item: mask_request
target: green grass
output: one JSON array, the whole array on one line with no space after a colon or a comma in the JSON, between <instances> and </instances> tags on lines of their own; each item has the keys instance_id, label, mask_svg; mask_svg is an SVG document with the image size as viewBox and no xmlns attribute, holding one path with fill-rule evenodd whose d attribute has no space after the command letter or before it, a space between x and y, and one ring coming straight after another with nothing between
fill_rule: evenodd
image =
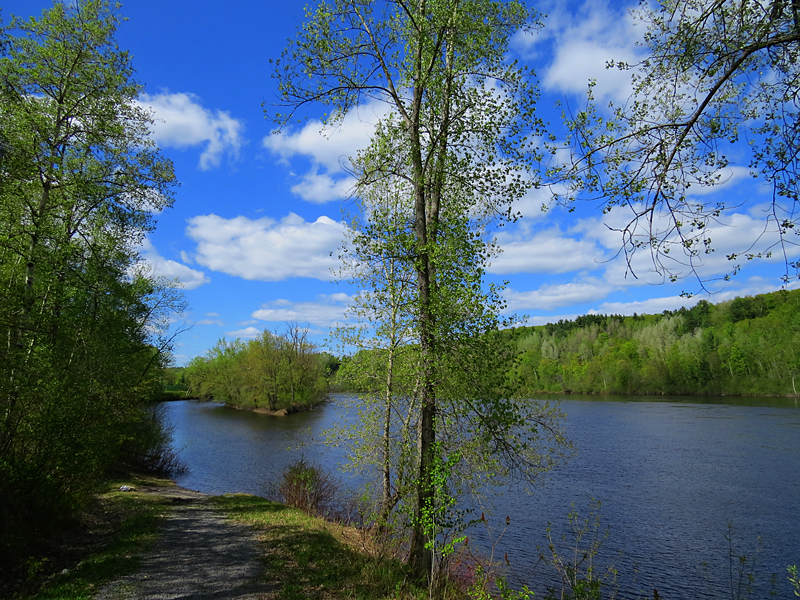
<instances>
[{"instance_id":1,"label":"green grass","mask_svg":"<svg viewBox=\"0 0 800 600\"><path fill-rule=\"evenodd\" d=\"M167 481L140 477L117 481L109 485L109 491L99 497L104 516L113 531L105 548L82 558L79 563L69 568L67 573L51 575L39 583L49 560L31 558L29 562L29 575L30 583L36 582L38 588L35 592L15 596L20 600L88 600L102 585L111 580L131 573L136 570L140 562L139 556L155 541L161 516L168 510L161 497L133 492L118 492L119 486L124 484L138 486L149 484L168 485Z\"/></svg>"},{"instance_id":2,"label":"green grass","mask_svg":"<svg viewBox=\"0 0 800 600\"><path fill-rule=\"evenodd\" d=\"M394 599L399 600L426 600L430 598L427 585L410 577L404 564L378 549L368 535L355 529L310 516L298 510L254 496L235 494L214 498L215 506L232 519L252 525L258 531L264 554L266 581L275 584L275 592L268 598L282 600L350 598L368 600ZM15 596L15 600L88 600L107 582L134 572L140 565L139 556L150 547L156 538L159 520L169 508L160 496L116 491L123 483L139 487L155 483L154 480L129 479L114 482L100 498L106 526L114 532L103 549L83 557L79 564L70 566L68 573L46 576L47 569L54 566L47 561L31 559L29 589L37 591ZM458 591L447 594L450 600L464 597ZM159 479L159 486L168 483Z\"/></svg>"},{"instance_id":3,"label":"green grass","mask_svg":"<svg viewBox=\"0 0 800 600\"><path fill-rule=\"evenodd\" d=\"M219 509L235 520L253 525L259 532L265 555L267 580L279 584L274 598L285 600L348 598L369 600L390 599L406 600L428 598L428 587L410 579L404 565L397 560L368 552L369 541L355 529L309 516L298 510L254 496L236 494L222 496L215 499Z\"/></svg>"}]
</instances>

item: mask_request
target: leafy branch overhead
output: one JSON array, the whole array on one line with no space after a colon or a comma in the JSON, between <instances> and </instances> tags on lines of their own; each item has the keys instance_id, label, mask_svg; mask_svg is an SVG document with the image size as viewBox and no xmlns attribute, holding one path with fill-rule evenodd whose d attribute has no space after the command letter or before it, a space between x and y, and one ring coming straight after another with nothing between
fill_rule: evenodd
<instances>
[{"instance_id":1,"label":"leafy branch overhead","mask_svg":"<svg viewBox=\"0 0 800 600\"><path fill-rule=\"evenodd\" d=\"M549 176L568 185L569 191L557 199L567 204L576 199L599 199L607 212L620 206L628 209L621 225L614 226L623 236L622 250L635 276L632 257L639 250L649 251L655 271L673 281L693 272L702 283L703 256L714 252L719 231L730 214L745 207L761 214L763 229L752 238L740 240L739 248L727 255L734 273L740 269L740 261L780 255L786 265L785 282L798 270L797 253L799 119L796 95L800 80L796 58L800 49L800 25L796 1L749 2L738 0L674 2L667 0L651 9L642 5L633 15L648 28L643 41L648 56L638 64L612 63L608 66L631 72L634 92L626 104L602 109L595 102L590 89L588 102L582 110L566 116L571 132L568 142L573 151L571 160L552 167ZM770 186L773 199L764 206L756 206L757 200L705 200L701 194L733 177L732 167L744 169Z\"/></svg>"}]
</instances>

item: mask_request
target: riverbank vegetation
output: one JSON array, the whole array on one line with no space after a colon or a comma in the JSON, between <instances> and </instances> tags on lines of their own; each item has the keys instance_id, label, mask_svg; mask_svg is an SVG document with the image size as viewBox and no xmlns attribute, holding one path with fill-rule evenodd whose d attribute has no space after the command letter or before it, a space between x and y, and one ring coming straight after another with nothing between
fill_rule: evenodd
<instances>
[{"instance_id":1,"label":"riverbank vegetation","mask_svg":"<svg viewBox=\"0 0 800 600\"><path fill-rule=\"evenodd\" d=\"M307 330L291 324L283 335L265 329L257 339L246 341L238 339L229 342L222 338L205 356L194 358L181 373L188 387L187 397L221 400L231 407L255 410L294 412L312 407L323 400L328 390L329 378L338 363L329 354L317 352L314 345L307 338Z\"/></svg>"},{"instance_id":2,"label":"riverbank vegetation","mask_svg":"<svg viewBox=\"0 0 800 600\"><path fill-rule=\"evenodd\" d=\"M160 280L140 264L135 247L154 226L152 215L172 205L173 168L150 139L151 114L135 103L142 86L135 82L129 55L118 48L114 36L120 17L105 0L85 0L72 5L57 3L37 20L13 18L0 32L0 116L3 126L0 136L0 337L0 562L10 566L75 517L114 470L147 465L170 434L148 407L158 386L159 370L168 362L170 342L167 331L170 315L184 306L172 283Z\"/></svg>"},{"instance_id":3,"label":"riverbank vegetation","mask_svg":"<svg viewBox=\"0 0 800 600\"><path fill-rule=\"evenodd\" d=\"M800 384L800 290L783 290L714 304L702 300L693 307L654 315L635 315L631 317L592 315L532 328L520 328L514 333L518 361L512 374L522 392L529 395L541 392L701 395L797 395Z\"/></svg>"},{"instance_id":4,"label":"riverbank vegetation","mask_svg":"<svg viewBox=\"0 0 800 600\"><path fill-rule=\"evenodd\" d=\"M410 576L407 566L390 552L370 539L369 533L347 525L323 519L283 504L244 494L229 494L215 499L219 509L235 520L252 525L260 532L259 541L268 549L265 578L276 586L276 596L288 600L314 598L349 598L411 600L431 599L431 592L425 582ZM447 587L437 591L434 597L441 599L468 599L467 587L453 578ZM461 583L465 584L470 580L466 577Z\"/></svg>"},{"instance_id":5,"label":"riverbank vegetation","mask_svg":"<svg viewBox=\"0 0 800 600\"><path fill-rule=\"evenodd\" d=\"M797 396L800 383L800 290L780 290L772 293L738 298L714 304L702 299L693 307L651 315L620 316L592 314L535 327L519 327L502 331L500 335L513 359L507 375L516 394L529 397L542 393L661 395L696 395ZM335 381L338 388L357 393L375 393L387 375L389 357L386 349L361 350L343 359ZM395 348L392 367L399 386L413 376L413 347Z\"/></svg>"},{"instance_id":6,"label":"riverbank vegetation","mask_svg":"<svg viewBox=\"0 0 800 600\"><path fill-rule=\"evenodd\" d=\"M119 487L126 486L135 490L147 486L174 486L172 481L142 475L131 475L107 482L103 489L82 507L73 524L58 540L41 539L20 564L4 564L0 573L0 595L4 598L13 598L29 600L84 600L92 597L102 585L107 582L134 572L140 563L140 556L156 539L161 516L169 509L169 502L161 496L136 492L122 492Z\"/></svg>"}]
</instances>

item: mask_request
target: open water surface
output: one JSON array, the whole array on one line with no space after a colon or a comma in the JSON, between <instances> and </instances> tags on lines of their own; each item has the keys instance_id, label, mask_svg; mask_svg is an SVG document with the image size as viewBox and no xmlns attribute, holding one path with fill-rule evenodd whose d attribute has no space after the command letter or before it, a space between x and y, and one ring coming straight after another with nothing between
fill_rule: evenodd
<instances>
[{"instance_id":1,"label":"open water surface","mask_svg":"<svg viewBox=\"0 0 800 600\"><path fill-rule=\"evenodd\" d=\"M596 567L612 565L618 570L619 598L651 598L655 588L663 599L731 598L729 546L726 536L732 538L734 555L747 555L746 572L755 559L753 598L770 598L770 575L776 574L775 589L780 599L792 596L786 577L786 565L800 563L800 409L794 399L725 399L568 397L560 403L567 415L566 430L578 449L576 456L553 472L532 496L520 490L506 490L497 500L489 523L496 536L509 516L512 522L496 549L496 556L507 554L515 573L540 592L552 581L552 573L536 563L540 550L547 551L546 527L552 523L553 536L562 552L568 552L566 517L572 502L584 517L589 514L589 498L599 500L602 529L609 528ZM302 454L332 470L344 459L344 451L312 444L297 448L348 415L335 401L314 410L282 418L229 409L217 403L182 401L169 403L166 411L175 429L175 444L191 471L178 484L212 494L231 492L263 493L263 486ZM469 538L488 547L486 532L476 530ZM733 557L734 575L740 561Z\"/></svg>"}]
</instances>

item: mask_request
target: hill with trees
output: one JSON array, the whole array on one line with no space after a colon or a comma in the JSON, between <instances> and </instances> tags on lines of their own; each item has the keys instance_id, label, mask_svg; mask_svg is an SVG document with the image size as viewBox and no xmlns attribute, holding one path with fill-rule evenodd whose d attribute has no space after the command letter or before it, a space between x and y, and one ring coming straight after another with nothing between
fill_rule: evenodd
<instances>
[{"instance_id":1,"label":"hill with trees","mask_svg":"<svg viewBox=\"0 0 800 600\"><path fill-rule=\"evenodd\" d=\"M552 392L581 393L701 395L796 395L800 368L800 290L782 291L736 299L716 304L701 299L694 307L660 314L625 317L613 315L588 315L543 326L518 329L513 333L519 358L511 376L521 393Z\"/></svg>"}]
</instances>

